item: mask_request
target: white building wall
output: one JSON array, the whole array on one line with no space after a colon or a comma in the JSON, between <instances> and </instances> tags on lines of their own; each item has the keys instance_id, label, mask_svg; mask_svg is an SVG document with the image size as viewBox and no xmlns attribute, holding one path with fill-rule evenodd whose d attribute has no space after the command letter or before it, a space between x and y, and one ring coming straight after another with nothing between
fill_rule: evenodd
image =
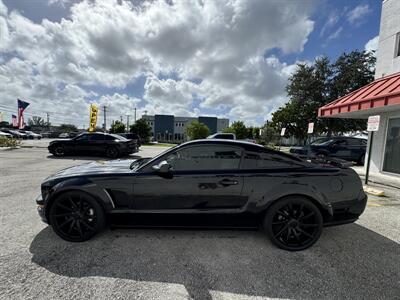
<instances>
[{"instance_id":1,"label":"white building wall","mask_svg":"<svg viewBox=\"0 0 400 300\"><path fill-rule=\"evenodd\" d=\"M382 5L382 9L379 38L379 44L377 54L377 60L375 78L379 78L383 76L389 75L400 71L400 56L396 56L396 52L397 48L396 44L397 40L397 36L400 32L400 0L385 0Z\"/></svg>"}]
</instances>

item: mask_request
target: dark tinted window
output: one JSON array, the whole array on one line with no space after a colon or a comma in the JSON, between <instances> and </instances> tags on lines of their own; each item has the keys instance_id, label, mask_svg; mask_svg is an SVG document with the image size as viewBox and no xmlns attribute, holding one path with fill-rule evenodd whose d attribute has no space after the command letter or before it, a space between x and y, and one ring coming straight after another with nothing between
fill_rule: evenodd
<instances>
[{"instance_id":1,"label":"dark tinted window","mask_svg":"<svg viewBox=\"0 0 400 300\"><path fill-rule=\"evenodd\" d=\"M215 138L220 139L234 139L234 136L231 134L219 134L215 136Z\"/></svg>"},{"instance_id":2,"label":"dark tinted window","mask_svg":"<svg viewBox=\"0 0 400 300\"><path fill-rule=\"evenodd\" d=\"M167 162L171 165L173 170L177 171L192 170L225 170L238 169L241 158L241 149L236 147L209 145L204 145L200 146L195 146L182 149L171 154L166 158Z\"/></svg>"},{"instance_id":3,"label":"dark tinted window","mask_svg":"<svg viewBox=\"0 0 400 300\"><path fill-rule=\"evenodd\" d=\"M104 138L106 140L115 140L116 138L110 135L105 135Z\"/></svg>"},{"instance_id":4,"label":"dark tinted window","mask_svg":"<svg viewBox=\"0 0 400 300\"><path fill-rule=\"evenodd\" d=\"M358 146L362 145L362 141L363 140L354 138L352 139L348 139L347 141L349 146Z\"/></svg>"},{"instance_id":5,"label":"dark tinted window","mask_svg":"<svg viewBox=\"0 0 400 300\"><path fill-rule=\"evenodd\" d=\"M100 141L104 140L104 135L100 134L91 134L89 140L92 141Z\"/></svg>"},{"instance_id":6,"label":"dark tinted window","mask_svg":"<svg viewBox=\"0 0 400 300\"><path fill-rule=\"evenodd\" d=\"M335 140L332 145L337 146L345 146L347 145L347 141L343 139L341 140Z\"/></svg>"},{"instance_id":7,"label":"dark tinted window","mask_svg":"<svg viewBox=\"0 0 400 300\"><path fill-rule=\"evenodd\" d=\"M89 140L89 138L88 134L83 134L81 135L76 137L76 140L82 141Z\"/></svg>"},{"instance_id":8,"label":"dark tinted window","mask_svg":"<svg viewBox=\"0 0 400 300\"><path fill-rule=\"evenodd\" d=\"M283 157L278 154L270 153L265 153L245 152L243 164L241 169L260 169L279 168L283 168L292 167L296 166L295 162Z\"/></svg>"}]
</instances>

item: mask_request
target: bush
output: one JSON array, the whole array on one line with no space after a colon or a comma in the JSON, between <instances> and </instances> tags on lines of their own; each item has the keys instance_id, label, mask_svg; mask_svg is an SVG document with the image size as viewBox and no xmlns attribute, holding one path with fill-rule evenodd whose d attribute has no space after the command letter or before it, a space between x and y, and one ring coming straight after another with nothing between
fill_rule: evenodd
<instances>
[{"instance_id":1,"label":"bush","mask_svg":"<svg viewBox=\"0 0 400 300\"><path fill-rule=\"evenodd\" d=\"M13 138L1 137L0 138L0 147L15 147L19 146L21 142L18 140Z\"/></svg>"}]
</instances>

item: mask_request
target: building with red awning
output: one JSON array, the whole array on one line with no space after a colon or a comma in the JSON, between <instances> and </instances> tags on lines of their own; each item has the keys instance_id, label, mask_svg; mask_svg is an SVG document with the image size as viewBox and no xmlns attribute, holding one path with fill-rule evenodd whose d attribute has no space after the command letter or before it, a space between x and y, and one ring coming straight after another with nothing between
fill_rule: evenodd
<instances>
[{"instance_id":1,"label":"building with red awning","mask_svg":"<svg viewBox=\"0 0 400 300\"><path fill-rule=\"evenodd\" d=\"M371 150L371 172L380 173L396 176L400 176L400 17L400 1L396 0L384 0L382 6L382 13L380 26L379 43L377 54L377 62L375 76L375 81L332 102L318 109L318 116L324 118L336 118L367 119L369 116L380 115L379 130L374 135L373 144Z\"/></svg>"}]
</instances>

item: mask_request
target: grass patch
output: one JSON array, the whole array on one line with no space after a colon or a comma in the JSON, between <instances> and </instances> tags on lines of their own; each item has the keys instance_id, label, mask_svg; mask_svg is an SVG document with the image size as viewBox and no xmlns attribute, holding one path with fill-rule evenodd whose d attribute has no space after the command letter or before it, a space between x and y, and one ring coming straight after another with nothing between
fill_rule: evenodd
<instances>
[{"instance_id":1,"label":"grass patch","mask_svg":"<svg viewBox=\"0 0 400 300\"><path fill-rule=\"evenodd\" d=\"M9 147L13 148L18 146L22 143L18 140L13 138L1 137L0 138L0 147Z\"/></svg>"}]
</instances>

